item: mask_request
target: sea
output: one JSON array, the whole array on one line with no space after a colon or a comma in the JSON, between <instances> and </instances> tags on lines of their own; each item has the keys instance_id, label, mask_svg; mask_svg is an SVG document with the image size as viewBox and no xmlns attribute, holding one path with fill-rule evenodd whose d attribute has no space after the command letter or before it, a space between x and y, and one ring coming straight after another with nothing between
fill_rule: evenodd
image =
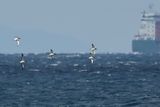
<instances>
[{"instance_id":1,"label":"sea","mask_svg":"<svg viewBox=\"0 0 160 107\"><path fill-rule=\"evenodd\" d=\"M47 54L29 54L24 54L26 62L23 70L19 62L21 54L0 54L0 107L160 107L160 54L132 54L134 53L124 54L119 53L115 54L113 53L103 54L97 54L93 64L90 63L89 56L88 54L81 54L77 53L71 54L58 54L52 59L48 59Z\"/></svg>"}]
</instances>

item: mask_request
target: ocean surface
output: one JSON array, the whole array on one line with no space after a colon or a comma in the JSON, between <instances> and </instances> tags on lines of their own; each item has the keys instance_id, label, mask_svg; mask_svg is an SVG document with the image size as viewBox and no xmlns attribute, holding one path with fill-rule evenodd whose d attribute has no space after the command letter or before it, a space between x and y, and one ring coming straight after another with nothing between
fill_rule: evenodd
<instances>
[{"instance_id":1,"label":"ocean surface","mask_svg":"<svg viewBox=\"0 0 160 107\"><path fill-rule=\"evenodd\" d=\"M26 54L25 56L26 64L24 69L22 70L19 62L20 58L20 54L8 55L4 54L0 54L0 107L160 107L160 54L150 54L146 55L142 54L97 54L94 64L91 64L88 59L89 55L87 54L57 54L55 58L51 60L47 58L47 54Z\"/></svg>"}]
</instances>

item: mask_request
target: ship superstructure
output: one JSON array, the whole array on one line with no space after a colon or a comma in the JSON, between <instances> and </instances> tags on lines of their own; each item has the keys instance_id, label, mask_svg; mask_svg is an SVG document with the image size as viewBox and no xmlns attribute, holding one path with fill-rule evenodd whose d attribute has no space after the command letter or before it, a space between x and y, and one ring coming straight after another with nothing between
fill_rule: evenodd
<instances>
[{"instance_id":1,"label":"ship superstructure","mask_svg":"<svg viewBox=\"0 0 160 107\"><path fill-rule=\"evenodd\" d=\"M150 12L146 12L144 11L142 15L140 28L138 34L134 36L134 39L132 41L132 50L133 52L150 53L156 53L160 52L160 14L158 13Z\"/></svg>"}]
</instances>

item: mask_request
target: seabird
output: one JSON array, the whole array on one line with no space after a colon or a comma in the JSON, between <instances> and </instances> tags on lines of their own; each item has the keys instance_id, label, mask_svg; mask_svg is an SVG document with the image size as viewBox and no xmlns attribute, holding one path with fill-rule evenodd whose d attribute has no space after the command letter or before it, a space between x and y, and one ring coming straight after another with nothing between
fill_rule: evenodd
<instances>
[{"instance_id":1,"label":"seabird","mask_svg":"<svg viewBox=\"0 0 160 107\"><path fill-rule=\"evenodd\" d=\"M53 59L55 55L55 54L51 48L48 56L50 59Z\"/></svg>"},{"instance_id":2,"label":"seabird","mask_svg":"<svg viewBox=\"0 0 160 107\"><path fill-rule=\"evenodd\" d=\"M97 54L96 53L97 48L96 48L94 44L92 42L92 46L90 54L91 53L93 55Z\"/></svg>"},{"instance_id":3,"label":"seabird","mask_svg":"<svg viewBox=\"0 0 160 107\"><path fill-rule=\"evenodd\" d=\"M89 58L92 64L93 64L95 57L96 51L97 49L93 43L90 45L92 46L90 50L90 54Z\"/></svg>"},{"instance_id":4,"label":"seabird","mask_svg":"<svg viewBox=\"0 0 160 107\"><path fill-rule=\"evenodd\" d=\"M25 66L25 62L23 53L22 52L20 62L22 68L23 70Z\"/></svg>"},{"instance_id":5,"label":"seabird","mask_svg":"<svg viewBox=\"0 0 160 107\"><path fill-rule=\"evenodd\" d=\"M16 41L17 45L18 47L20 43L20 41L21 38L19 37L15 37L14 40Z\"/></svg>"}]
</instances>

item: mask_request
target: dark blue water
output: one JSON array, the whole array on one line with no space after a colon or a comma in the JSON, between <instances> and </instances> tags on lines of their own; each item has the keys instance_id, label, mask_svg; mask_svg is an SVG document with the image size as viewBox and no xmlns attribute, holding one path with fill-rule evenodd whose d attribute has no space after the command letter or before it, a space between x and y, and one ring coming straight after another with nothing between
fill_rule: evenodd
<instances>
[{"instance_id":1,"label":"dark blue water","mask_svg":"<svg viewBox=\"0 0 160 107\"><path fill-rule=\"evenodd\" d=\"M0 107L160 107L160 55L157 54L153 55L144 55L122 54L98 54L94 64L90 64L88 59L88 55L82 54L81 55L75 54L63 54L57 55L55 59L49 60L45 54L37 54L39 55L29 54L24 57L27 61L24 71L22 70L19 64L19 59L20 55L5 55L1 54L0 57Z\"/></svg>"}]
</instances>

